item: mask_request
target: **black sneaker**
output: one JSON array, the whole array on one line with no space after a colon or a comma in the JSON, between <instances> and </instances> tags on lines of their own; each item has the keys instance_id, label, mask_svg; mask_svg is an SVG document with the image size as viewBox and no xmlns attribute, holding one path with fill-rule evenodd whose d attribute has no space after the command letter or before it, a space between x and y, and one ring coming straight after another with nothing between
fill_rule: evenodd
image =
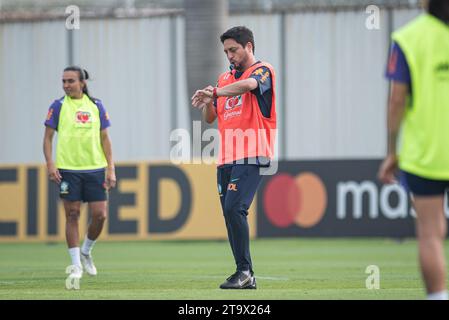
<instances>
[{"instance_id":1,"label":"black sneaker","mask_svg":"<svg viewBox=\"0 0 449 320\"><path fill-rule=\"evenodd\" d=\"M251 276L251 281L250 285L244 288L245 289L257 289L256 280L257 279L253 276Z\"/></svg>"},{"instance_id":2,"label":"black sneaker","mask_svg":"<svg viewBox=\"0 0 449 320\"><path fill-rule=\"evenodd\" d=\"M250 287L254 284L255 287L255 278L240 271L236 271L234 274L227 278L225 282L219 286L222 289L246 289ZM254 283L253 281L254 278Z\"/></svg>"}]
</instances>

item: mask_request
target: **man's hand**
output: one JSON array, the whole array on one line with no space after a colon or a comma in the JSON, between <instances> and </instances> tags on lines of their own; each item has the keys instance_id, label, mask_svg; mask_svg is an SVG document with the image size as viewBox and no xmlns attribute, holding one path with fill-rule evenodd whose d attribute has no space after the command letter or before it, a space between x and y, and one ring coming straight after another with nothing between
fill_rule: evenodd
<instances>
[{"instance_id":1,"label":"man's hand","mask_svg":"<svg viewBox=\"0 0 449 320\"><path fill-rule=\"evenodd\" d=\"M397 182L397 180L395 177L396 172L397 174L398 166L398 161L396 155L390 154L384 159L384 160L381 165L378 172L378 178L382 183L389 184Z\"/></svg>"},{"instance_id":2,"label":"man's hand","mask_svg":"<svg viewBox=\"0 0 449 320\"><path fill-rule=\"evenodd\" d=\"M190 100L192 100L192 104L195 108L199 108L201 109L205 106L213 101L213 91L214 87L210 86L207 87L201 90L197 90Z\"/></svg>"},{"instance_id":3,"label":"man's hand","mask_svg":"<svg viewBox=\"0 0 449 320\"><path fill-rule=\"evenodd\" d=\"M50 180L55 182L58 184L60 184L62 179L62 177L59 171L56 167L53 162L49 162L51 163L47 163L47 170L48 176Z\"/></svg>"},{"instance_id":4,"label":"man's hand","mask_svg":"<svg viewBox=\"0 0 449 320\"><path fill-rule=\"evenodd\" d=\"M115 167L107 167L106 172L105 189L109 191L109 189L113 188L116 186L116 182Z\"/></svg>"}]
</instances>

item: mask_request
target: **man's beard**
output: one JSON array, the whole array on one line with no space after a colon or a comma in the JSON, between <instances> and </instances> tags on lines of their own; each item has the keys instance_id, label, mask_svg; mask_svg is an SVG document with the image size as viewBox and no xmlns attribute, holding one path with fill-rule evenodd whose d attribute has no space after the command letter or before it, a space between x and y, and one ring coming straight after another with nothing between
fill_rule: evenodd
<instances>
[{"instance_id":1,"label":"man's beard","mask_svg":"<svg viewBox=\"0 0 449 320\"><path fill-rule=\"evenodd\" d=\"M234 69L240 72L244 71L244 69L243 65L245 65L246 60L247 62L247 58L246 56L242 59L241 63L236 64L235 62L234 65Z\"/></svg>"},{"instance_id":2,"label":"man's beard","mask_svg":"<svg viewBox=\"0 0 449 320\"><path fill-rule=\"evenodd\" d=\"M243 71L242 68L242 67L239 63L238 65L234 64L234 69L238 71Z\"/></svg>"}]
</instances>

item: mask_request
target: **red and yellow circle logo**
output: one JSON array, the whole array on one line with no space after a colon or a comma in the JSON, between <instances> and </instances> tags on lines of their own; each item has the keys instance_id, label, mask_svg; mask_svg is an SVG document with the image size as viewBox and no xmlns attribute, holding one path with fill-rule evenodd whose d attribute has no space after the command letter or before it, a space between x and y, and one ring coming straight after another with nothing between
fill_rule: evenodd
<instances>
[{"instance_id":1,"label":"red and yellow circle logo","mask_svg":"<svg viewBox=\"0 0 449 320\"><path fill-rule=\"evenodd\" d=\"M294 224L305 228L309 228L317 224L323 217L327 204L327 193L324 185L321 179L316 175L309 172L305 172L294 177L285 173L279 174L272 178L267 184L264 191L263 203L266 215L270 222L274 225L278 227L284 228Z\"/></svg>"}]
</instances>

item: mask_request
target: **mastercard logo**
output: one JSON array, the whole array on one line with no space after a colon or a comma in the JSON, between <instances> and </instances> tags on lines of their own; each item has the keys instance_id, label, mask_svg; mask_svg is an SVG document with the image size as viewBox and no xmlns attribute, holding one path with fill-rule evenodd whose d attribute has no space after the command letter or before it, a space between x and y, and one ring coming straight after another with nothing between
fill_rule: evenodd
<instances>
[{"instance_id":1,"label":"mastercard logo","mask_svg":"<svg viewBox=\"0 0 449 320\"><path fill-rule=\"evenodd\" d=\"M263 203L266 216L273 225L282 228L295 225L305 228L309 228L317 224L322 218L325 212L327 205L327 194L326 189L321 179L316 175L309 172L305 172L293 177L293 176L283 173L275 176L266 185L263 196Z\"/></svg>"}]
</instances>

